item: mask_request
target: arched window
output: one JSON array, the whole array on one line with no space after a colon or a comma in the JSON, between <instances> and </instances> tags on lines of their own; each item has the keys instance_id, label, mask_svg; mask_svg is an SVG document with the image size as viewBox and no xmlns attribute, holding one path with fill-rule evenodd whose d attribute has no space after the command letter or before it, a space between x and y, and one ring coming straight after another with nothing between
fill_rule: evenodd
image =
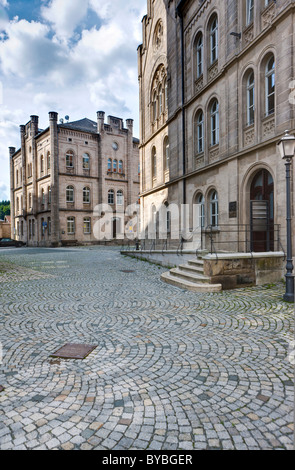
<instances>
[{"instance_id":1,"label":"arched window","mask_svg":"<svg viewBox=\"0 0 295 470\"><path fill-rule=\"evenodd\" d=\"M123 162L121 159L119 162L118 171L119 173L123 173Z\"/></svg>"},{"instance_id":2,"label":"arched window","mask_svg":"<svg viewBox=\"0 0 295 470\"><path fill-rule=\"evenodd\" d=\"M68 217L67 220L67 234L74 234L75 232L75 218L73 217Z\"/></svg>"},{"instance_id":3,"label":"arched window","mask_svg":"<svg viewBox=\"0 0 295 470\"><path fill-rule=\"evenodd\" d=\"M112 204L110 205L114 204L114 190L109 190L108 193L108 204Z\"/></svg>"},{"instance_id":4,"label":"arched window","mask_svg":"<svg viewBox=\"0 0 295 470\"><path fill-rule=\"evenodd\" d=\"M47 154L47 170L50 170L51 166L51 156L49 151Z\"/></svg>"},{"instance_id":5,"label":"arched window","mask_svg":"<svg viewBox=\"0 0 295 470\"><path fill-rule=\"evenodd\" d=\"M210 114L211 134L211 146L217 145L219 142L219 104L217 100L215 99L212 104L210 110Z\"/></svg>"},{"instance_id":6,"label":"arched window","mask_svg":"<svg viewBox=\"0 0 295 470\"><path fill-rule=\"evenodd\" d=\"M113 171L114 173L117 172L117 160L115 160L117 159L113 160Z\"/></svg>"},{"instance_id":7,"label":"arched window","mask_svg":"<svg viewBox=\"0 0 295 470\"><path fill-rule=\"evenodd\" d=\"M89 170L90 166L90 158L88 154L86 153L84 153L83 156L83 169L88 170Z\"/></svg>"},{"instance_id":8,"label":"arched window","mask_svg":"<svg viewBox=\"0 0 295 470\"><path fill-rule=\"evenodd\" d=\"M247 5L246 20L246 24L249 25L253 22L254 16L254 0L247 0Z\"/></svg>"},{"instance_id":9,"label":"arched window","mask_svg":"<svg viewBox=\"0 0 295 470\"><path fill-rule=\"evenodd\" d=\"M164 171L170 170L169 169L169 160L170 156L169 147L169 140L167 135L164 140L163 148L164 162Z\"/></svg>"},{"instance_id":10,"label":"arched window","mask_svg":"<svg viewBox=\"0 0 295 470\"><path fill-rule=\"evenodd\" d=\"M197 147L196 149L198 154L203 153L204 149L204 115L203 111L199 111L196 118L196 141Z\"/></svg>"},{"instance_id":11,"label":"arched window","mask_svg":"<svg viewBox=\"0 0 295 470\"><path fill-rule=\"evenodd\" d=\"M66 191L66 202L69 203L73 203L74 201L74 187L72 186L67 186Z\"/></svg>"},{"instance_id":12,"label":"arched window","mask_svg":"<svg viewBox=\"0 0 295 470\"><path fill-rule=\"evenodd\" d=\"M41 202L44 207L45 204L45 192L44 188L42 188L41 195Z\"/></svg>"},{"instance_id":13,"label":"arched window","mask_svg":"<svg viewBox=\"0 0 295 470\"><path fill-rule=\"evenodd\" d=\"M152 118L153 122L156 121L157 117L157 94L155 90L153 94L152 107Z\"/></svg>"},{"instance_id":14,"label":"arched window","mask_svg":"<svg viewBox=\"0 0 295 470\"><path fill-rule=\"evenodd\" d=\"M44 155L41 155L40 160L40 168L42 174L44 171Z\"/></svg>"},{"instance_id":15,"label":"arched window","mask_svg":"<svg viewBox=\"0 0 295 470\"><path fill-rule=\"evenodd\" d=\"M18 187L19 179L19 173L17 169L16 171L16 184Z\"/></svg>"},{"instance_id":16,"label":"arched window","mask_svg":"<svg viewBox=\"0 0 295 470\"><path fill-rule=\"evenodd\" d=\"M254 77L254 73L252 70L249 75L247 82L247 125L252 125L254 122L255 100L255 86Z\"/></svg>"},{"instance_id":17,"label":"arched window","mask_svg":"<svg viewBox=\"0 0 295 470\"><path fill-rule=\"evenodd\" d=\"M157 160L156 149L157 148L153 147L152 152L152 176L153 180L155 180L157 176Z\"/></svg>"},{"instance_id":18,"label":"arched window","mask_svg":"<svg viewBox=\"0 0 295 470\"><path fill-rule=\"evenodd\" d=\"M73 168L74 166L74 152L71 150L69 150L66 154L66 167L69 168Z\"/></svg>"},{"instance_id":19,"label":"arched window","mask_svg":"<svg viewBox=\"0 0 295 470\"><path fill-rule=\"evenodd\" d=\"M198 34L196 41L196 77L199 78L203 73L203 36L200 32L200 34Z\"/></svg>"},{"instance_id":20,"label":"arched window","mask_svg":"<svg viewBox=\"0 0 295 470\"><path fill-rule=\"evenodd\" d=\"M30 191L29 196L29 209L33 208L32 207L32 194Z\"/></svg>"},{"instance_id":21,"label":"arched window","mask_svg":"<svg viewBox=\"0 0 295 470\"><path fill-rule=\"evenodd\" d=\"M123 196L123 192L122 190L118 190L117 193L117 205L123 205L124 201Z\"/></svg>"},{"instance_id":22,"label":"arched window","mask_svg":"<svg viewBox=\"0 0 295 470\"><path fill-rule=\"evenodd\" d=\"M51 188L49 185L48 190L48 204L51 204Z\"/></svg>"},{"instance_id":23,"label":"arched window","mask_svg":"<svg viewBox=\"0 0 295 470\"><path fill-rule=\"evenodd\" d=\"M165 110L167 113L168 109L168 84L167 79L165 79L164 84L164 102Z\"/></svg>"},{"instance_id":24,"label":"arched window","mask_svg":"<svg viewBox=\"0 0 295 470\"><path fill-rule=\"evenodd\" d=\"M267 116L274 113L275 109L275 63L274 56L271 56L267 63L265 73L266 105L266 114Z\"/></svg>"},{"instance_id":25,"label":"arched window","mask_svg":"<svg viewBox=\"0 0 295 470\"><path fill-rule=\"evenodd\" d=\"M109 157L108 162L107 171L110 172L112 171L112 159L110 158Z\"/></svg>"},{"instance_id":26,"label":"arched window","mask_svg":"<svg viewBox=\"0 0 295 470\"><path fill-rule=\"evenodd\" d=\"M211 21L210 24L209 28L210 34L210 64L213 64L218 58L218 19L216 15L215 15Z\"/></svg>"},{"instance_id":27,"label":"arched window","mask_svg":"<svg viewBox=\"0 0 295 470\"><path fill-rule=\"evenodd\" d=\"M89 204L90 202L90 188L88 187L84 187L83 190L83 203L85 204Z\"/></svg>"},{"instance_id":28,"label":"arched window","mask_svg":"<svg viewBox=\"0 0 295 470\"><path fill-rule=\"evenodd\" d=\"M159 96L159 117L160 117L163 111L163 104L162 87L160 84L158 96Z\"/></svg>"},{"instance_id":29,"label":"arched window","mask_svg":"<svg viewBox=\"0 0 295 470\"><path fill-rule=\"evenodd\" d=\"M210 198L210 223L213 227L217 227L218 225L219 214L218 199L218 194L215 190L211 193Z\"/></svg>"},{"instance_id":30,"label":"arched window","mask_svg":"<svg viewBox=\"0 0 295 470\"><path fill-rule=\"evenodd\" d=\"M19 199L17 196L16 201L16 211L19 212Z\"/></svg>"}]
</instances>

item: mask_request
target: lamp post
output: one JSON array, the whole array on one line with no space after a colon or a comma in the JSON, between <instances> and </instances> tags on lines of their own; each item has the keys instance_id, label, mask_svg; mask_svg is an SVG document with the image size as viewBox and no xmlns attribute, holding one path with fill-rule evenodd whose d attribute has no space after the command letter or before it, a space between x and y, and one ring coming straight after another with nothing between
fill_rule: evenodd
<instances>
[{"instance_id":1,"label":"lamp post","mask_svg":"<svg viewBox=\"0 0 295 470\"><path fill-rule=\"evenodd\" d=\"M285 160L286 174L286 211L287 233L287 257L286 272L285 276L286 280L286 288L284 296L284 300L288 302L294 302L294 281L293 270L292 247L291 215L291 187L290 183L291 177L291 167L292 159L295 153L295 135L290 135L288 131L286 131L285 134L277 144L282 158Z\"/></svg>"}]
</instances>

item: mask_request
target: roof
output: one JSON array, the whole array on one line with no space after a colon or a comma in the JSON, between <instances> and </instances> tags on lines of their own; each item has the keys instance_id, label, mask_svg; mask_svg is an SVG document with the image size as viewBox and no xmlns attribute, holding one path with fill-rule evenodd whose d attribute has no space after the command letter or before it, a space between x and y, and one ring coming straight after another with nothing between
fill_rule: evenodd
<instances>
[{"instance_id":1,"label":"roof","mask_svg":"<svg viewBox=\"0 0 295 470\"><path fill-rule=\"evenodd\" d=\"M60 127L71 129L84 131L94 133L98 134L97 133L97 122L91 120L87 118L85 118L80 120L71 122L69 123L65 123L59 124L59 128Z\"/></svg>"}]
</instances>

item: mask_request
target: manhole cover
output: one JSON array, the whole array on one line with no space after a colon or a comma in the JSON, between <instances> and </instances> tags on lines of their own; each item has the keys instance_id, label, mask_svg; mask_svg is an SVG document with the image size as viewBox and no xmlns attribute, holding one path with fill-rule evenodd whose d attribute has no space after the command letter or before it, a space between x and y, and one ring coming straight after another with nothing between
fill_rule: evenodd
<instances>
[{"instance_id":1,"label":"manhole cover","mask_svg":"<svg viewBox=\"0 0 295 470\"><path fill-rule=\"evenodd\" d=\"M4 388L1 384L0 387L0 392L4 391Z\"/></svg>"},{"instance_id":2,"label":"manhole cover","mask_svg":"<svg viewBox=\"0 0 295 470\"><path fill-rule=\"evenodd\" d=\"M132 270L121 270L121 272L126 273L133 273L136 271Z\"/></svg>"},{"instance_id":3,"label":"manhole cover","mask_svg":"<svg viewBox=\"0 0 295 470\"><path fill-rule=\"evenodd\" d=\"M84 344L78 344L68 343L51 355L49 356L51 357L67 359L83 359L89 355L97 346L90 345Z\"/></svg>"}]
</instances>

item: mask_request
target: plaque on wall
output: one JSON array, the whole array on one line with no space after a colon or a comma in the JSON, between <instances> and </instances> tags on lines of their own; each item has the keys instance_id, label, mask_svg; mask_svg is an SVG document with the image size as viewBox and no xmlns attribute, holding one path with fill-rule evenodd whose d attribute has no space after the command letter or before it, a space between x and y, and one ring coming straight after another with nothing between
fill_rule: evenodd
<instances>
[{"instance_id":1,"label":"plaque on wall","mask_svg":"<svg viewBox=\"0 0 295 470\"><path fill-rule=\"evenodd\" d=\"M230 202L229 205L229 218L236 218L237 216L237 203L236 201L234 202Z\"/></svg>"}]
</instances>

